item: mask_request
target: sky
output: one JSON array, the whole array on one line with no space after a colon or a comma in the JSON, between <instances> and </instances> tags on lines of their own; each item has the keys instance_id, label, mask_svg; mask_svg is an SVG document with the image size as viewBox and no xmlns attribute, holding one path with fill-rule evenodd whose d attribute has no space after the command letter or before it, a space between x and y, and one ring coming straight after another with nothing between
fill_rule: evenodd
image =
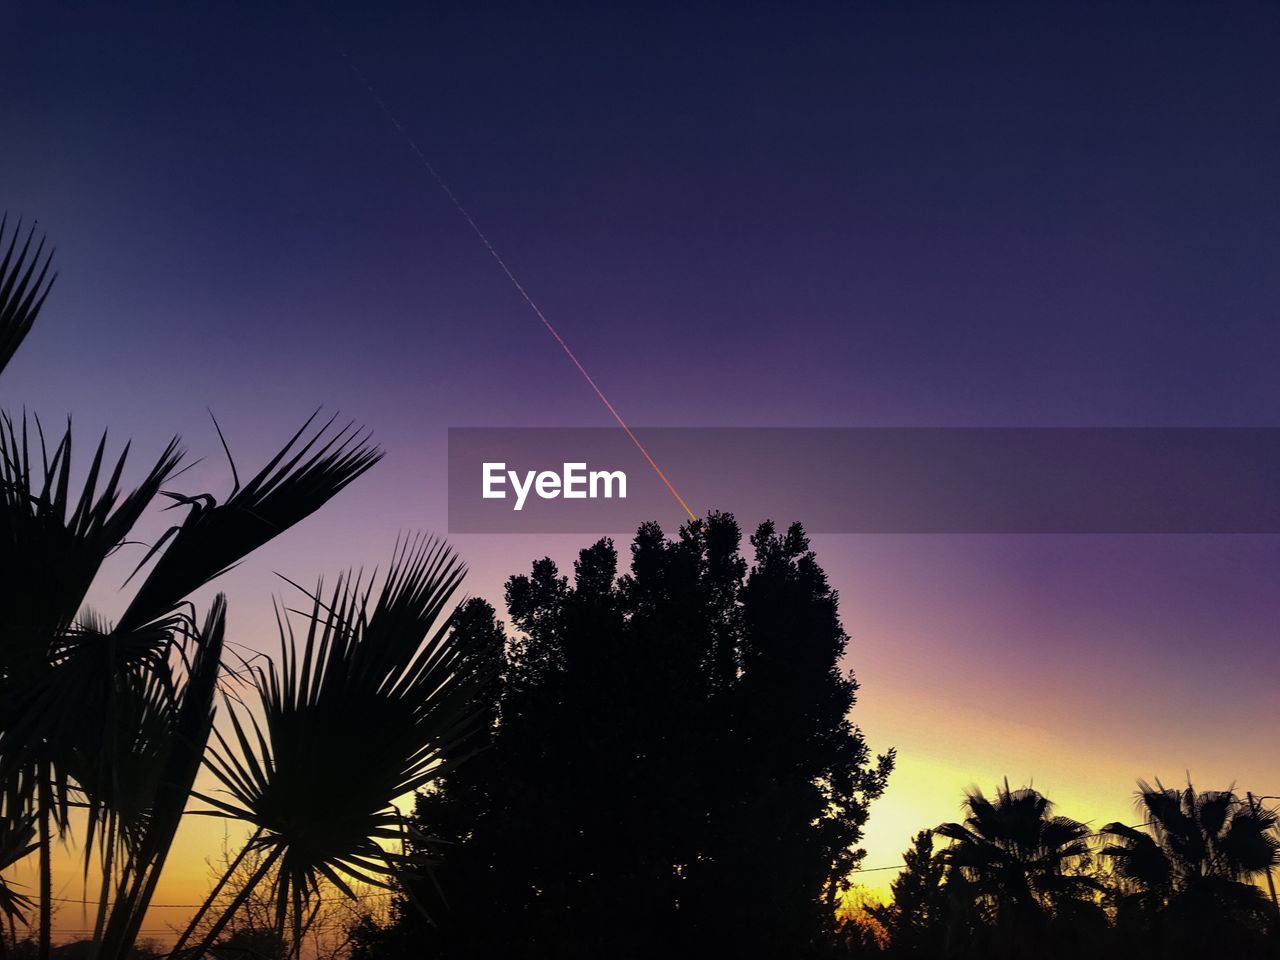
<instances>
[{"instance_id":1,"label":"sky","mask_svg":"<svg viewBox=\"0 0 1280 960\"><path fill-rule=\"evenodd\" d=\"M7 52L0 64L0 208L38 220L56 243L59 280L40 323L0 382L0 406L132 441L140 462L177 432L203 461L185 477L190 487L225 493L231 481L208 415L215 413L242 468L266 457L318 405L368 424L388 455L323 511L224 578L237 642L272 650L271 599L283 582L386 560L400 531L446 529L445 439L448 426L606 426L613 422L355 76L353 62L465 205L625 417L649 426L1279 426L1280 254L1280 9L1266 3L902 3L546 5L110 5L18 2L0 14ZM1098 824L1131 817L1136 777L1280 794L1274 720L1280 539L1266 536L879 536L815 536L815 550L837 589L862 694L854 715L876 750L896 746L900 765L868 824L866 866L895 865L914 831L956 817L965 787L1034 783L1069 815ZM567 565L586 537L467 536L452 539L472 568L465 589L499 602L503 579L546 553ZM166 878L166 897L197 897L204 868ZM120 597L114 568L92 599L109 613ZM198 863L210 839L189 834L183 862ZM892 870L863 876L882 891Z\"/></svg>"}]
</instances>

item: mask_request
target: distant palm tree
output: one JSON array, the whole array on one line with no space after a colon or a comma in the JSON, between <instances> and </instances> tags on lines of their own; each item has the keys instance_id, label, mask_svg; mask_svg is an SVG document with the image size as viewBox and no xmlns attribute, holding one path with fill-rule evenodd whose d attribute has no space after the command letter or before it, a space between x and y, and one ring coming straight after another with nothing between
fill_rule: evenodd
<instances>
[{"instance_id":1,"label":"distant palm tree","mask_svg":"<svg viewBox=\"0 0 1280 960\"><path fill-rule=\"evenodd\" d=\"M1053 814L1052 802L1032 788L1011 790L1006 780L992 801L976 788L967 793L964 804L967 815L962 823L943 823L934 833L953 842L939 855L949 870L951 895L968 898L979 910L994 939L991 952L997 955L1016 955L1043 942L1056 918L1079 915L1082 911L1097 912L1094 901L1102 885L1085 871L1091 864L1088 827L1079 821Z\"/></svg>"},{"instance_id":2,"label":"distant palm tree","mask_svg":"<svg viewBox=\"0 0 1280 960\"><path fill-rule=\"evenodd\" d=\"M1122 907L1151 914L1168 907L1176 914L1203 916L1228 913L1265 913L1269 905L1253 881L1280 863L1280 842L1274 837L1277 815L1255 803L1246 803L1229 790L1199 792L1190 784L1183 790L1167 788L1157 780L1154 786L1139 780L1138 807L1151 831L1112 822L1101 831L1114 840L1101 851L1131 890L1122 896Z\"/></svg>"}]
</instances>

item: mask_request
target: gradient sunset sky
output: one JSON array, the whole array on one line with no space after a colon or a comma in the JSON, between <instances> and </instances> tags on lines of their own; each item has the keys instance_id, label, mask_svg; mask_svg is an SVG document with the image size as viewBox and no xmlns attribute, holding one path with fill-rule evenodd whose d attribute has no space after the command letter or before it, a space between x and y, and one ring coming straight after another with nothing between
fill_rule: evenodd
<instances>
[{"instance_id":1,"label":"gradient sunset sky","mask_svg":"<svg viewBox=\"0 0 1280 960\"><path fill-rule=\"evenodd\" d=\"M445 428L455 425L610 425L611 419L352 75L339 48L346 48L632 424L686 426L1280 426L1280 7L1268 3L635 5L427 4L311 13L307 6L10 4L0 18L0 208L38 220L56 242L60 277L42 320L0 382L0 405L57 423L71 412L83 444L104 427L150 457L176 432L205 460L184 477L184 489L225 494L231 482L206 410L214 410L243 469L260 461L321 403L371 426L387 458L325 510L224 578L235 639L273 650L273 570L300 580L386 559L399 531L445 529ZM839 593L863 697L854 714L875 749L897 746L900 767L870 816L867 867L896 864L913 831L955 817L965 786L1033 783L1079 820L1131 820L1135 777L1280 795L1274 700L1280 676L1280 537L821 536L814 544ZM586 537L456 536L472 592L499 602L503 579L546 553L568 564ZM159 901L199 893L209 829L185 839ZM94 599L110 613L121 578L113 569ZM878 889L893 873L866 874Z\"/></svg>"}]
</instances>

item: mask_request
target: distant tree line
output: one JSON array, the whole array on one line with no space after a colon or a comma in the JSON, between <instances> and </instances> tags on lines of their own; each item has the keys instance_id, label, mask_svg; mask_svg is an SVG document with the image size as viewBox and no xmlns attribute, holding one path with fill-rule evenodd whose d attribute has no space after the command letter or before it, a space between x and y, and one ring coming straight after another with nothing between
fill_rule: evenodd
<instances>
[{"instance_id":1,"label":"distant tree line","mask_svg":"<svg viewBox=\"0 0 1280 960\"><path fill-rule=\"evenodd\" d=\"M904 869L892 884L892 903L869 911L869 919L881 930L867 931L864 920L853 919L863 946L899 958L1139 958L1268 957L1280 955L1273 870L1277 867L1276 813L1250 794L1168 787L1139 781L1138 806L1141 824L1109 823L1093 834L1085 824L1054 813L1052 802L1033 789L1011 790L1006 782L991 799L975 789L965 797L965 820L919 832L904 857Z\"/></svg>"}]
</instances>

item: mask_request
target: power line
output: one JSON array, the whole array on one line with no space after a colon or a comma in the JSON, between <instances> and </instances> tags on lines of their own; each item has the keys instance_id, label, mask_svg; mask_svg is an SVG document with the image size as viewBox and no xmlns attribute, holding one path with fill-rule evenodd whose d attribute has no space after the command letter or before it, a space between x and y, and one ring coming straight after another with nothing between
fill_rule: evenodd
<instances>
[{"instance_id":1,"label":"power line","mask_svg":"<svg viewBox=\"0 0 1280 960\"><path fill-rule=\"evenodd\" d=\"M376 893L361 894L354 897L340 896L319 898L316 902L346 902L353 899L358 900L383 899L399 895L394 890ZM848 871L853 874L880 872L901 869L907 865L903 862L872 867L861 867ZM148 909L193 909L204 905L197 903L164 903L158 904L154 903L149 905ZM97 905L99 901L70 898L53 897L49 899L57 902L84 905ZM1080 839L1097 838L1108 835L1105 831L1099 830L1083 835ZM1134 829L1152 825L1153 821L1146 821L1127 826Z\"/></svg>"},{"instance_id":2,"label":"power line","mask_svg":"<svg viewBox=\"0 0 1280 960\"><path fill-rule=\"evenodd\" d=\"M388 891L379 893L360 894L353 897L344 896L326 897L318 898L315 902L343 902L353 900L365 900L391 897L397 895L395 891ZM153 903L148 905L148 909L193 909L204 905L200 903ZM58 897L49 897L51 901L76 905L97 906L100 901L83 899Z\"/></svg>"}]
</instances>

